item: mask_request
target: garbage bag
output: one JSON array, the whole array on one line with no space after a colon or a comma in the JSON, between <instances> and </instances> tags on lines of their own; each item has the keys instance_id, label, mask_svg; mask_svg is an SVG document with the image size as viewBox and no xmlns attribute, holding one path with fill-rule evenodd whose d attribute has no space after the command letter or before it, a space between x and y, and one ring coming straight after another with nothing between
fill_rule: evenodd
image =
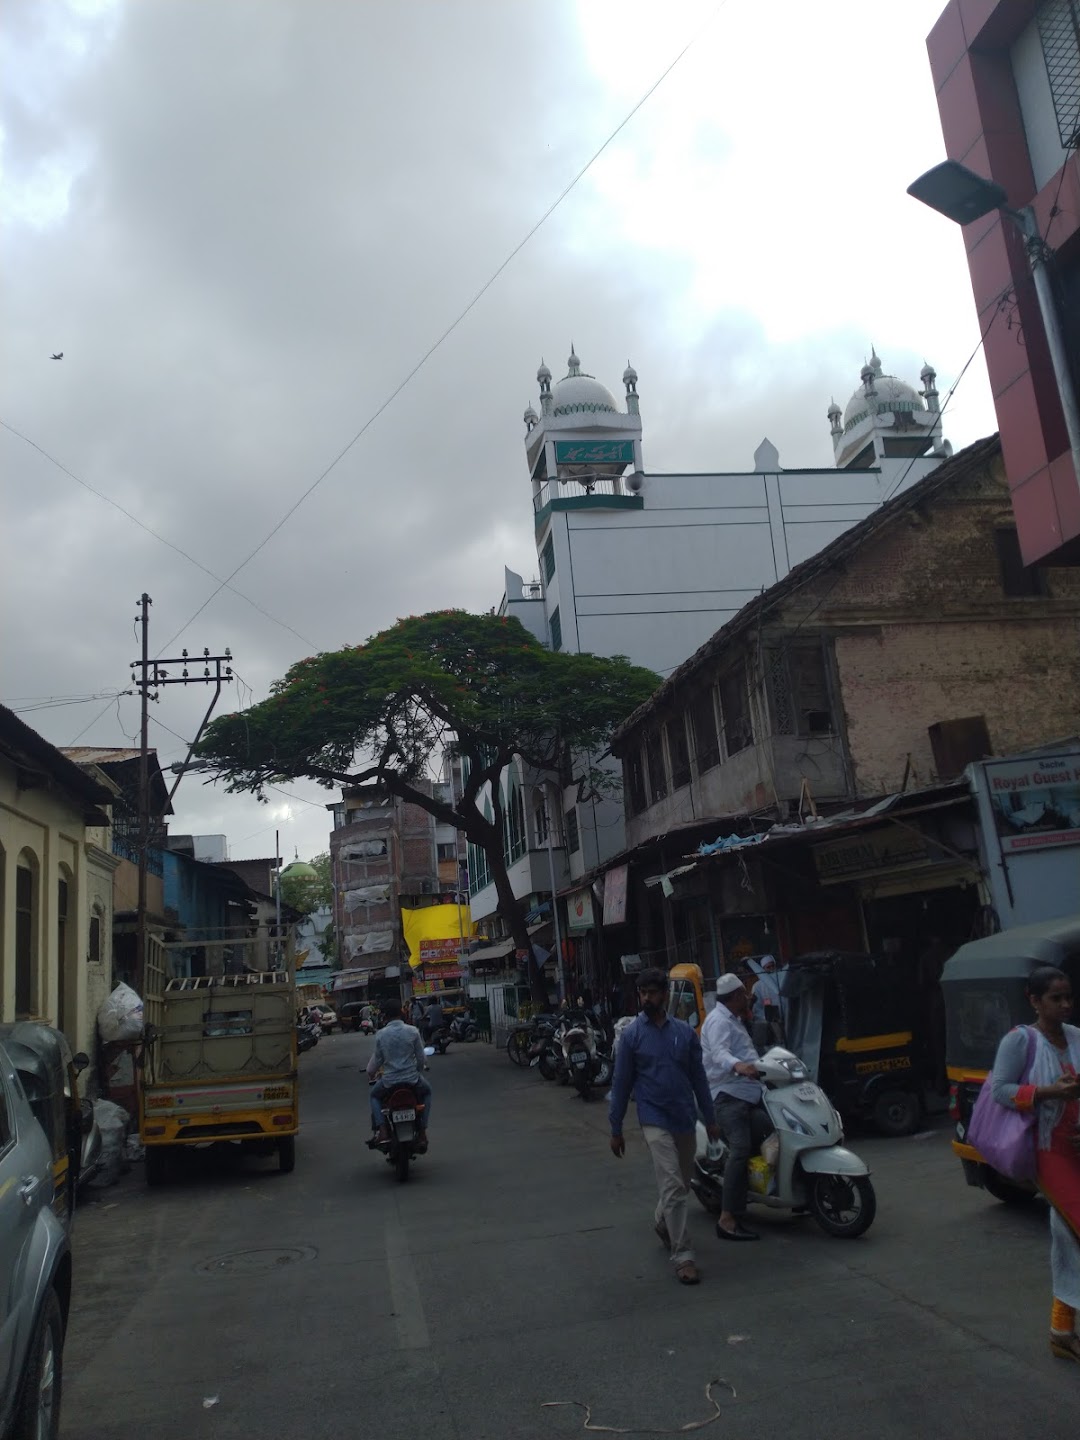
<instances>
[{"instance_id":1,"label":"garbage bag","mask_svg":"<svg viewBox=\"0 0 1080 1440\"><path fill-rule=\"evenodd\" d=\"M93 1183L104 1186L113 1185L127 1168L125 1146L130 1117L123 1107L106 1099L99 1099L94 1102L94 1118L101 1135L102 1144L100 1165L94 1177Z\"/></svg>"},{"instance_id":2,"label":"garbage bag","mask_svg":"<svg viewBox=\"0 0 1080 1440\"><path fill-rule=\"evenodd\" d=\"M142 1000L132 988L124 983L120 983L105 1000L99 1010L97 1020L101 1040L106 1043L140 1040L144 1027L144 1010Z\"/></svg>"}]
</instances>

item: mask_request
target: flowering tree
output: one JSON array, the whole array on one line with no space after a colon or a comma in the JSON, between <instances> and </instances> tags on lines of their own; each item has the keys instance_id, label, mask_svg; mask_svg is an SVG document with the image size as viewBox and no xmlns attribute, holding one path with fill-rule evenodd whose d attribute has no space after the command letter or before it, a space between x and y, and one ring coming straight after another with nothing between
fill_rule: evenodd
<instances>
[{"instance_id":1,"label":"flowering tree","mask_svg":"<svg viewBox=\"0 0 1080 1440\"><path fill-rule=\"evenodd\" d=\"M558 770L568 753L589 757L606 750L613 729L657 689L660 677L619 657L609 658L549 651L515 619L449 610L403 620L360 645L311 657L294 664L265 701L244 712L220 717L211 724L197 750L232 790L262 794L264 785L306 776L330 788L374 782L459 830L485 853L504 917L519 949L530 952L524 907L514 895L504 856L504 821L500 777L515 755L538 772ZM464 792L450 803L417 787L451 748L464 759ZM602 791L617 783L610 772L586 762L582 778Z\"/></svg>"}]
</instances>

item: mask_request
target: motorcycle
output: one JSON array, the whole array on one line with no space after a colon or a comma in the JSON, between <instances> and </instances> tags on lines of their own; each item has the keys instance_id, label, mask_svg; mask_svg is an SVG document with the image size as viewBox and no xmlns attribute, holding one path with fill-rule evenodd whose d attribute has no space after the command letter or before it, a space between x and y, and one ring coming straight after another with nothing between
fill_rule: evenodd
<instances>
[{"instance_id":1,"label":"motorcycle","mask_svg":"<svg viewBox=\"0 0 1080 1440\"><path fill-rule=\"evenodd\" d=\"M361 1017L358 1023L359 1032L365 1035L373 1035L375 1032L375 1023L371 1016L367 1015Z\"/></svg>"},{"instance_id":2,"label":"motorcycle","mask_svg":"<svg viewBox=\"0 0 1080 1440\"><path fill-rule=\"evenodd\" d=\"M809 1071L798 1057L782 1047L772 1047L758 1062L758 1076L764 1086L763 1103L776 1133L765 1140L763 1149L777 1152L774 1165L763 1156L751 1158L749 1203L810 1214L826 1233L837 1238L855 1238L867 1232L876 1215L876 1197L865 1162L842 1145L844 1137L841 1119L822 1089L810 1079ZM697 1153L691 1188L703 1207L718 1215L723 1208L722 1191L727 1148L723 1141L710 1145L703 1125L697 1124Z\"/></svg>"},{"instance_id":3,"label":"motorcycle","mask_svg":"<svg viewBox=\"0 0 1080 1440\"><path fill-rule=\"evenodd\" d=\"M382 1103L385 1124L388 1131L388 1139L380 1140L376 1131L367 1143L369 1149L380 1151L394 1170L396 1179L400 1182L408 1181L410 1162L427 1151L426 1136L421 1122L425 1106L420 1094L410 1084L397 1084ZM428 1057L436 1052L428 1045L424 1052Z\"/></svg>"},{"instance_id":4,"label":"motorcycle","mask_svg":"<svg viewBox=\"0 0 1080 1440\"><path fill-rule=\"evenodd\" d=\"M318 1042L320 1032L317 1028L306 1023L298 1023L296 1027L297 1053L301 1054L314 1048Z\"/></svg>"},{"instance_id":5,"label":"motorcycle","mask_svg":"<svg viewBox=\"0 0 1080 1440\"><path fill-rule=\"evenodd\" d=\"M558 1035L561 1020L541 1019L534 1021L533 1037L526 1051L530 1068L538 1068L542 1077L549 1081L559 1080L563 1084L567 1083L569 1076Z\"/></svg>"},{"instance_id":6,"label":"motorcycle","mask_svg":"<svg viewBox=\"0 0 1080 1440\"><path fill-rule=\"evenodd\" d=\"M451 1028L444 1025L430 1032L426 1044L425 1053L430 1054L437 1053L441 1055L445 1054L448 1047L452 1040L456 1038L451 1032Z\"/></svg>"},{"instance_id":7,"label":"motorcycle","mask_svg":"<svg viewBox=\"0 0 1080 1440\"><path fill-rule=\"evenodd\" d=\"M586 1012L579 1012L563 1021L559 1038L567 1074L583 1100L588 1101L591 1097L591 1086L609 1084L612 1074L612 1064L605 1038Z\"/></svg>"},{"instance_id":8,"label":"motorcycle","mask_svg":"<svg viewBox=\"0 0 1080 1440\"><path fill-rule=\"evenodd\" d=\"M450 1038L460 1043L475 1043L479 1037L478 1027L473 1019L465 1014L452 1018L449 1027Z\"/></svg>"}]
</instances>

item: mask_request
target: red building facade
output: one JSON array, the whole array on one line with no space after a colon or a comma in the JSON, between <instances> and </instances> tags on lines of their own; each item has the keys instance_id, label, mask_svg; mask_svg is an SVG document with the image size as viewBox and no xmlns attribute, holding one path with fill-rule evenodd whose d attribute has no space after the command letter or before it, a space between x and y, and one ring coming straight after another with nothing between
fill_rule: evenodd
<instances>
[{"instance_id":1,"label":"red building facade","mask_svg":"<svg viewBox=\"0 0 1080 1440\"><path fill-rule=\"evenodd\" d=\"M950 0L928 38L927 45L948 157L1002 186L1013 209L1030 205L1053 256L1048 260L1071 361L1074 390L1080 373L1080 157L1076 148L1080 124L1080 0ZM1080 564L1080 477L1070 448L1062 406L1022 237L1012 221L996 211L964 227L965 242L1022 554L1026 564Z\"/></svg>"}]
</instances>

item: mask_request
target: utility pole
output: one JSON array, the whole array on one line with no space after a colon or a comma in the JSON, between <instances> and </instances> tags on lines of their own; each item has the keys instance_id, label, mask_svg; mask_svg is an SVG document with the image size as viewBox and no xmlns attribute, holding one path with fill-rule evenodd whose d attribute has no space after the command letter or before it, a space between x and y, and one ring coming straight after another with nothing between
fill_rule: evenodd
<instances>
[{"instance_id":1,"label":"utility pole","mask_svg":"<svg viewBox=\"0 0 1080 1440\"><path fill-rule=\"evenodd\" d=\"M149 608L153 602L145 591L140 598L140 609L136 621L141 630L141 657L131 665L133 684L140 692L141 710L138 802L138 872L135 989L144 997L147 956L147 882L152 819L160 819L171 800L220 696L222 686L233 678L231 652L212 656L206 647L200 657L191 657L185 648L179 657L149 659ZM213 696L161 812L152 816L149 777L149 702L158 700L158 687L172 684L209 684L215 687ZM203 675L191 674L189 667L202 662ZM181 674L170 674L164 666L180 666Z\"/></svg>"},{"instance_id":2,"label":"utility pole","mask_svg":"<svg viewBox=\"0 0 1080 1440\"><path fill-rule=\"evenodd\" d=\"M275 952L275 969L281 969L281 939L282 929L280 880L281 881L280 835L279 830L275 830L275 895L276 917Z\"/></svg>"}]
</instances>

